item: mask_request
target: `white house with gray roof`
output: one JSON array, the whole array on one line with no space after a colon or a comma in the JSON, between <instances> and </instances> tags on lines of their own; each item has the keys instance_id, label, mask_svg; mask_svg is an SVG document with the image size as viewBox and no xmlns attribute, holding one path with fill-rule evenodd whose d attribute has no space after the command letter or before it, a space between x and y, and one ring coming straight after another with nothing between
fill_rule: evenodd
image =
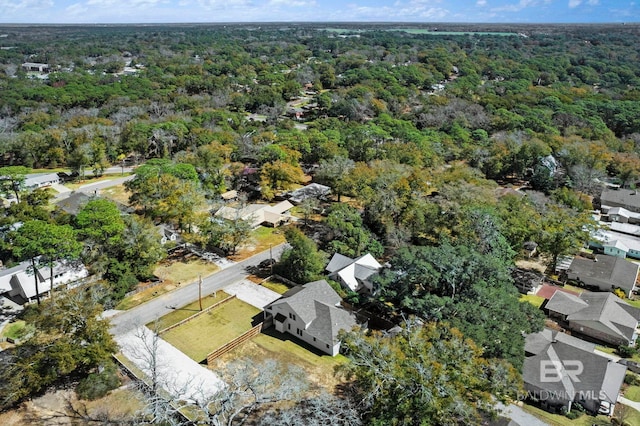
<instances>
[{"instance_id":1,"label":"white house with gray roof","mask_svg":"<svg viewBox=\"0 0 640 426\"><path fill-rule=\"evenodd\" d=\"M46 295L51 291L50 268L47 266L43 266L37 269L37 273L35 275L29 261L25 261L11 268L0 270L0 294L17 303L23 304L35 299L37 294ZM75 262L65 263L55 262L53 270L54 279L53 282L54 288L65 285L69 285L83 278L87 277L89 273L85 266L80 262ZM36 278L38 282L38 288L36 291Z\"/></svg>"},{"instance_id":2,"label":"white house with gray roof","mask_svg":"<svg viewBox=\"0 0 640 426\"><path fill-rule=\"evenodd\" d=\"M605 255L597 255L592 259L576 256L572 261L569 267L564 273L567 279L578 283L584 286L588 289L592 289L609 292L616 288L622 289L628 298L636 288L636 283L640 269L640 265L628 261L621 257Z\"/></svg>"},{"instance_id":3,"label":"white house with gray roof","mask_svg":"<svg viewBox=\"0 0 640 426\"><path fill-rule=\"evenodd\" d=\"M638 325L640 318L640 309L633 307L612 293L606 293L584 292L578 296L563 292L556 292L549 300L544 307L550 317L556 320L562 326L567 329L603 343L615 346L624 345L634 345L637 339Z\"/></svg>"},{"instance_id":4,"label":"white house with gray roof","mask_svg":"<svg viewBox=\"0 0 640 426\"><path fill-rule=\"evenodd\" d=\"M355 326L360 325L354 313L345 310L341 305L342 299L325 280L321 280L294 287L288 291L279 299L266 306L264 310L266 321L272 320L277 331L293 335L323 352L333 356L338 355L340 348L340 342L337 337L340 330L350 330Z\"/></svg>"},{"instance_id":5,"label":"white house with gray roof","mask_svg":"<svg viewBox=\"0 0 640 426\"><path fill-rule=\"evenodd\" d=\"M546 409L552 411L571 410L574 404L578 403L591 413L612 415L626 372L626 366L617 363L595 352L595 345L564 333L544 328L543 332L527 335L525 341L525 357L522 376L528 399L536 400Z\"/></svg>"},{"instance_id":6,"label":"white house with gray roof","mask_svg":"<svg viewBox=\"0 0 640 426\"><path fill-rule=\"evenodd\" d=\"M364 292L373 293L373 287L371 279L382 267L372 255L368 253L355 259L336 253L335 253L326 268L330 278L339 282L347 289L354 292Z\"/></svg>"}]
</instances>

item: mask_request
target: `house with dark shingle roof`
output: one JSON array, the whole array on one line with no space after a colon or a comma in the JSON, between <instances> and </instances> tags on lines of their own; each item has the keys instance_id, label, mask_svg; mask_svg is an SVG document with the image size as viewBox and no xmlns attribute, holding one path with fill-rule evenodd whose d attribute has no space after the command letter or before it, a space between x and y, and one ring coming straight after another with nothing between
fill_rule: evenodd
<instances>
[{"instance_id":1,"label":"house with dark shingle roof","mask_svg":"<svg viewBox=\"0 0 640 426\"><path fill-rule=\"evenodd\" d=\"M626 372L626 366L620 364L595 352L595 345L557 331L546 329L538 333L528 335L525 340L525 358L523 366L523 380L528 399L536 400L543 408L552 411L571 411L573 405L577 403L590 412L612 415Z\"/></svg>"},{"instance_id":2,"label":"house with dark shingle roof","mask_svg":"<svg viewBox=\"0 0 640 426\"><path fill-rule=\"evenodd\" d=\"M565 272L567 279L574 281L588 288L608 292L616 288L622 289L629 298L636 287L636 281L638 277L640 265L628 261L620 257L604 255L596 255L594 259L590 259L581 257L575 257L572 261L569 267Z\"/></svg>"},{"instance_id":3,"label":"house with dark shingle roof","mask_svg":"<svg viewBox=\"0 0 640 426\"><path fill-rule=\"evenodd\" d=\"M640 213L640 194L637 190L631 189L605 187L602 192L600 198L601 207L603 211L608 211L608 208L621 207L631 212Z\"/></svg>"},{"instance_id":4,"label":"house with dark shingle roof","mask_svg":"<svg viewBox=\"0 0 640 426\"><path fill-rule=\"evenodd\" d=\"M563 327L572 331L604 343L615 346L624 345L634 345L637 338L638 323L640 319L640 309L633 307L612 293L604 293L584 292L578 296L557 291L549 300L544 307L550 317L555 320Z\"/></svg>"},{"instance_id":5,"label":"house with dark shingle roof","mask_svg":"<svg viewBox=\"0 0 640 426\"><path fill-rule=\"evenodd\" d=\"M354 327L363 324L359 322L354 313L348 311L341 306L342 299L324 279L292 288L280 298L265 307L265 322L272 320L277 331L293 335L323 352L333 356L339 353L340 343L337 336L340 330L350 330Z\"/></svg>"}]
</instances>

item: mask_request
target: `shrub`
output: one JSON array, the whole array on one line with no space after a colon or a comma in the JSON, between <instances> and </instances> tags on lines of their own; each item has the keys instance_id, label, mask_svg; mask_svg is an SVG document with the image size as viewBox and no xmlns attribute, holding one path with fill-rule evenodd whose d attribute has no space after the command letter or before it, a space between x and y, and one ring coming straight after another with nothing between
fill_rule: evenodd
<instances>
[{"instance_id":1,"label":"shrub","mask_svg":"<svg viewBox=\"0 0 640 426\"><path fill-rule=\"evenodd\" d=\"M627 372L624 379L624 383L629 385L632 386L640 386L640 376L637 374L631 372Z\"/></svg>"},{"instance_id":2,"label":"shrub","mask_svg":"<svg viewBox=\"0 0 640 426\"><path fill-rule=\"evenodd\" d=\"M634 347L626 345L621 345L617 348L617 352L621 357L625 358L629 358L633 357L636 353L637 351Z\"/></svg>"},{"instance_id":3,"label":"shrub","mask_svg":"<svg viewBox=\"0 0 640 426\"><path fill-rule=\"evenodd\" d=\"M89 374L87 377L81 380L76 389L78 396L83 399L90 400L94 400L103 397L110 391L120 386L121 382L117 372L117 368L113 362L109 362L103 366L101 371Z\"/></svg>"}]
</instances>

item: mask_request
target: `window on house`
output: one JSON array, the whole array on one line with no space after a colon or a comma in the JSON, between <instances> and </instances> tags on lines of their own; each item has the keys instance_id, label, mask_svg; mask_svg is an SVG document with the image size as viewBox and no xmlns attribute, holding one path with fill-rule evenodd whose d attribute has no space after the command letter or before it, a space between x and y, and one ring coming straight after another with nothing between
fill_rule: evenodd
<instances>
[{"instance_id":1,"label":"window on house","mask_svg":"<svg viewBox=\"0 0 640 426\"><path fill-rule=\"evenodd\" d=\"M316 338L314 336L313 339L314 343L316 340Z\"/></svg>"},{"instance_id":2,"label":"window on house","mask_svg":"<svg viewBox=\"0 0 640 426\"><path fill-rule=\"evenodd\" d=\"M291 327L291 324L288 324L288 328L290 331Z\"/></svg>"},{"instance_id":3,"label":"window on house","mask_svg":"<svg viewBox=\"0 0 640 426\"><path fill-rule=\"evenodd\" d=\"M327 349L331 348L330 347L330 345L328 344L326 344Z\"/></svg>"}]
</instances>

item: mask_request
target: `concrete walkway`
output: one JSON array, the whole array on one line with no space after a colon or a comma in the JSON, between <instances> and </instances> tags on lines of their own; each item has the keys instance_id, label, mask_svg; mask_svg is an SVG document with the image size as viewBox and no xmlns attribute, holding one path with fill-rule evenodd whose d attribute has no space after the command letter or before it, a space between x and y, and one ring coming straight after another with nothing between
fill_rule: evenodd
<instances>
[{"instance_id":1,"label":"concrete walkway","mask_svg":"<svg viewBox=\"0 0 640 426\"><path fill-rule=\"evenodd\" d=\"M633 401L623 397L621 394L618 398L618 402L622 404L633 408L640 412L640 402Z\"/></svg>"},{"instance_id":2,"label":"concrete walkway","mask_svg":"<svg viewBox=\"0 0 640 426\"><path fill-rule=\"evenodd\" d=\"M495 407L501 415L510 419L518 425L523 426L549 426L548 424L534 416L526 412L520 407L514 404L509 404L508 406L504 406L501 402Z\"/></svg>"},{"instance_id":3,"label":"concrete walkway","mask_svg":"<svg viewBox=\"0 0 640 426\"><path fill-rule=\"evenodd\" d=\"M282 296L278 293L247 280L244 280L227 286L223 290L229 294L234 295L239 299L257 308L262 309L272 302L280 298Z\"/></svg>"}]
</instances>

